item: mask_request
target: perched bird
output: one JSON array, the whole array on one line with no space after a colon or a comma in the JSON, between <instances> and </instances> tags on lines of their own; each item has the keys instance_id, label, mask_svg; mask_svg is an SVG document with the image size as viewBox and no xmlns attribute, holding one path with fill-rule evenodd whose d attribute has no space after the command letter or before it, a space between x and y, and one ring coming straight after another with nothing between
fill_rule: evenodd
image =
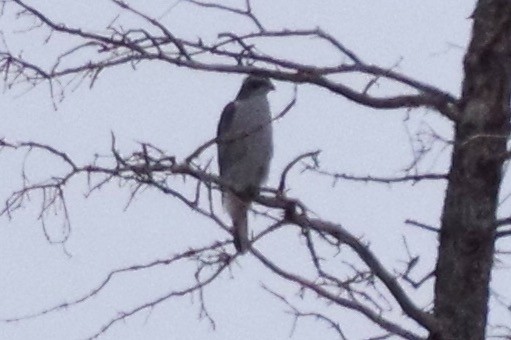
<instances>
[{"instance_id":1,"label":"perched bird","mask_svg":"<svg viewBox=\"0 0 511 340\"><path fill-rule=\"evenodd\" d=\"M269 172L270 162L273 155L273 144L270 107L267 97L268 92L275 89L269 78L248 76L244 81L234 101L230 102L224 109L221 115L217 130L218 163L221 181L228 187L223 188L222 201L233 222L234 245L240 253L245 253L249 247L247 212L254 197L258 195L262 184L266 181Z\"/></svg>"}]
</instances>

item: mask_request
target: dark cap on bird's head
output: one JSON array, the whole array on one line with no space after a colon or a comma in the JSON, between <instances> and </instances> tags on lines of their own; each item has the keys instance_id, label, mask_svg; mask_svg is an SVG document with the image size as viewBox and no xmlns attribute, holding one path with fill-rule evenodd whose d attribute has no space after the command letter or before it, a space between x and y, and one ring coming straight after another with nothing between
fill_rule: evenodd
<instances>
[{"instance_id":1,"label":"dark cap on bird's head","mask_svg":"<svg viewBox=\"0 0 511 340\"><path fill-rule=\"evenodd\" d=\"M245 78L236 99L245 99L252 95L257 94L264 95L273 90L276 90L269 78L250 75Z\"/></svg>"}]
</instances>

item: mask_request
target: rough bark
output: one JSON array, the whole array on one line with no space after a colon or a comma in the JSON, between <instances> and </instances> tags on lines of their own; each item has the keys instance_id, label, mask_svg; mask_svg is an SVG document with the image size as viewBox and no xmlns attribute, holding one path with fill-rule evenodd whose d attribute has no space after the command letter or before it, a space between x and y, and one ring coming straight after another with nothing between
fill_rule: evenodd
<instances>
[{"instance_id":1,"label":"rough bark","mask_svg":"<svg viewBox=\"0 0 511 340\"><path fill-rule=\"evenodd\" d=\"M441 225L440 242L436 272L435 303L434 312L441 324L441 334L431 334L430 339L452 339L461 340L484 339L487 320L489 286L495 246L495 225L499 190L502 179L502 167L505 160L506 146L509 135L511 69L511 0L479 0L473 15L473 35L464 60L465 76L460 104L460 116L455 124L455 141Z\"/></svg>"}]
</instances>

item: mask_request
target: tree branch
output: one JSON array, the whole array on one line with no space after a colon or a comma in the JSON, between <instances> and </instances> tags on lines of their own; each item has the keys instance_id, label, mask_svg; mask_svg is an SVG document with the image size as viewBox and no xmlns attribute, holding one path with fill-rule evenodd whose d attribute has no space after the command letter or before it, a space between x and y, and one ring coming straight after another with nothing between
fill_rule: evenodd
<instances>
[{"instance_id":1,"label":"tree branch","mask_svg":"<svg viewBox=\"0 0 511 340\"><path fill-rule=\"evenodd\" d=\"M177 162L174 157L164 155L156 148L148 144L142 144L142 152L134 152L130 155L122 157L115 147L115 138L112 137L112 151L114 163L107 166L103 166L96 164L79 166L66 154L46 145L32 142L10 143L5 141L1 143L11 146L8 150L16 150L16 148L29 148L33 150L40 150L54 156L68 164L71 170L65 175L58 178L53 178L50 182L27 185L15 193L7 200L6 205L1 214L11 214L22 205L24 197L31 192L51 188L55 190L63 191L66 183L79 174L107 176L97 184L92 186L90 190L98 188L114 178L122 179L128 183L135 183L137 189L141 185L155 188L165 194L173 196L195 211L210 219L230 234L230 230L213 211L200 207L197 197L190 199L168 186L166 178L170 176L181 175L192 178L201 183L205 183L208 188L217 188L221 185L228 187L228 183L222 183L219 178L190 163L184 162ZM272 196L260 196L255 198L256 202L266 207L281 209L285 212L282 222L295 225L307 230L311 230L334 237L339 243L348 245L368 267L373 274L382 282L408 316L430 331L437 331L436 320L429 314L417 308L412 302L392 275L384 267L374 254L356 238L340 226L320 219L311 218L307 216L308 209L296 199L287 198L283 191L274 190ZM353 302L348 305L374 320L380 320L380 316L372 315L366 307L354 307ZM53 201L45 202L43 198L43 207L50 207ZM281 223L277 222L276 228L280 227ZM142 305L141 309L148 308Z\"/></svg>"},{"instance_id":2,"label":"tree branch","mask_svg":"<svg viewBox=\"0 0 511 340\"><path fill-rule=\"evenodd\" d=\"M458 100L453 96L434 87L388 69L363 63L360 58L333 37L319 29L311 30L291 30L275 31L261 30L257 33L239 36L233 33L220 35L228 39L220 43L206 44L201 40L196 42L176 37L160 22L118 0L111 0L119 6L140 17L162 32L164 36L155 36L142 29L115 31L110 35L93 33L54 22L49 17L20 0L11 0L25 11L34 16L53 31L83 39L79 46L97 46L103 53L108 52L106 57L96 62L87 61L71 67L60 68L60 58L51 71L46 71L34 64L20 58L15 58L10 52L0 52L0 69L6 79L16 75L12 73L13 66L19 70L35 72L35 76L24 76L36 82L46 81L80 73L91 76L92 82L96 79L99 72L106 68L128 63L153 60L159 60L172 65L210 72L248 74L258 75L298 84L311 84L328 90L364 106L381 109L417 108L422 107L433 108L451 120L456 120L458 116ZM247 50L247 41L254 39L272 38L279 39L296 37L303 36L317 37L335 48L343 55L348 57L352 64L343 64L335 66L313 66L269 56L251 49ZM366 91L358 91L341 82L332 80L327 76L344 73L354 73L362 75L371 75L396 82L409 89L419 93L379 97L373 96ZM191 57L198 54L204 54L223 58L223 63L204 62ZM197 5L212 7L233 12L239 11L219 4L207 4L196 1L188 1ZM247 10L238 13L251 17L250 3L247 1ZM176 48L169 50L162 49L169 44ZM262 66L253 66L254 62L259 62ZM76 48L72 54L78 53ZM69 52L62 55L70 56Z\"/></svg>"},{"instance_id":3,"label":"tree branch","mask_svg":"<svg viewBox=\"0 0 511 340\"><path fill-rule=\"evenodd\" d=\"M400 336L406 339L415 340L423 339L421 337L411 332L404 329L398 325L383 318L382 316L359 303L337 296L320 287L316 284L304 278L286 271L276 265L259 252L251 247L251 251L257 259L259 259L264 265L275 273L287 280L294 282L316 293L327 300L343 307L357 311L384 329L392 333Z\"/></svg>"}]
</instances>

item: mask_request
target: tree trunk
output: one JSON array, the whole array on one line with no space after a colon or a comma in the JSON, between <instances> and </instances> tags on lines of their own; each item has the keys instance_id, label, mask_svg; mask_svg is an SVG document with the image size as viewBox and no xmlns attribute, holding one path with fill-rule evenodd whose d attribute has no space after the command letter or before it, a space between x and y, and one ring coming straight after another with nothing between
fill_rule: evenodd
<instances>
[{"instance_id":1,"label":"tree trunk","mask_svg":"<svg viewBox=\"0 0 511 340\"><path fill-rule=\"evenodd\" d=\"M473 35L464 60L465 78L463 84L460 106L460 116L455 125L455 140L451 166L441 225L439 252L436 273L434 312L441 324L441 334L432 334L429 339L442 340L484 340L487 320L489 285L495 246L495 225L499 190L502 178L502 167L505 160L506 146L509 135L511 68L511 0L479 0L473 15Z\"/></svg>"}]
</instances>

